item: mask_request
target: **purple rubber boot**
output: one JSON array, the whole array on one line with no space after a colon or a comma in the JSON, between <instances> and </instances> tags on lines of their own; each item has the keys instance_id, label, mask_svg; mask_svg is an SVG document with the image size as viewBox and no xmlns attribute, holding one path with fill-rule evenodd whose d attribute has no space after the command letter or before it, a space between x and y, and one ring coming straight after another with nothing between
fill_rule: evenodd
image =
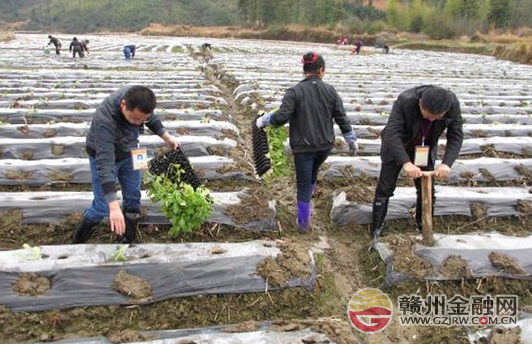
<instances>
[{"instance_id":1,"label":"purple rubber boot","mask_svg":"<svg viewBox=\"0 0 532 344\"><path fill-rule=\"evenodd\" d=\"M298 228L300 233L308 233L310 230L311 205L310 203L309 203L298 201L297 204L298 219L297 220Z\"/></svg>"}]
</instances>

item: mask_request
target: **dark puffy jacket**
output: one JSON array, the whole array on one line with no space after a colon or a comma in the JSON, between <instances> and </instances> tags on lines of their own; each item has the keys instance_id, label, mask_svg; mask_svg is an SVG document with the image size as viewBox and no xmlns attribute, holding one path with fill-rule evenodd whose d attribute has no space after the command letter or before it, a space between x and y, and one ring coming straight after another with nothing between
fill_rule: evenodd
<instances>
[{"instance_id":1,"label":"dark puffy jacket","mask_svg":"<svg viewBox=\"0 0 532 344\"><path fill-rule=\"evenodd\" d=\"M116 161L121 160L130 156L130 149L138 147L138 137L141 130L141 126L137 126L129 123L125 118L121 112L120 103L128 89L133 86L127 86L113 93L104 100L98 107L93 117L86 141L87 153L96 159L98 173L103 189L105 197L109 201L116 199L116 180L113 170ZM151 131L160 136L164 134L165 130L163 124L153 113L145 124Z\"/></svg>"},{"instance_id":2,"label":"dark puffy jacket","mask_svg":"<svg viewBox=\"0 0 532 344\"><path fill-rule=\"evenodd\" d=\"M399 165L410 162L414 152L413 143L420 129L420 125L423 119L420 108L419 103L424 91L435 86L429 85L425 85L412 88L401 93L393 105L391 113L387 123L382 133L381 159L383 163L394 161ZM459 100L453 92L448 91L452 98L452 106L446 114L441 120L434 121L431 131L430 140L425 143L431 147L431 160L436 162L439 138L445 129L447 129L447 140L446 151L442 161L445 165L452 166L458 155L462 145L463 137L462 125L463 121L461 113Z\"/></svg>"},{"instance_id":3,"label":"dark puffy jacket","mask_svg":"<svg viewBox=\"0 0 532 344\"><path fill-rule=\"evenodd\" d=\"M73 40L70 45L69 50L70 51L83 51L83 47L82 42L81 42L78 40Z\"/></svg>"},{"instance_id":4,"label":"dark puffy jacket","mask_svg":"<svg viewBox=\"0 0 532 344\"><path fill-rule=\"evenodd\" d=\"M345 112L341 98L337 93L334 87L324 82L318 76L309 76L294 86L288 89L285 94L280 107L276 114L271 119L271 124L279 126L289 122L290 145L294 153L304 153L328 150L332 149L335 138L332 119L334 119L339 126L343 134L351 132L352 128Z\"/></svg>"}]
</instances>

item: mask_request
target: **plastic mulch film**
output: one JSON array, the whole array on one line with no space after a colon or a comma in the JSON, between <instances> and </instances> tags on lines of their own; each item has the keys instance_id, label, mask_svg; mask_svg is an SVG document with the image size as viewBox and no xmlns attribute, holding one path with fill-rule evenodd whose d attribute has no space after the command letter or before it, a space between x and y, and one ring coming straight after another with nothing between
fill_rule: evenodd
<instances>
[{"instance_id":1,"label":"plastic mulch film","mask_svg":"<svg viewBox=\"0 0 532 344\"><path fill-rule=\"evenodd\" d=\"M60 137L58 138L28 139L8 139L0 138L0 145L2 148L2 159L18 159L31 160L37 158L43 159L72 158L86 158L86 139L83 137ZM210 155L213 150L219 151L221 155L228 156L230 150L236 147L236 141L226 138L219 140L211 137L195 136L182 136L179 140L183 152L189 156L205 156ZM147 148L149 156L155 156L158 151L165 146L165 142L155 135L146 135L139 138L139 145Z\"/></svg>"},{"instance_id":2,"label":"plastic mulch film","mask_svg":"<svg viewBox=\"0 0 532 344\"><path fill-rule=\"evenodd\" d=\"M521 215L530 215L531 209L532 195L527 187L466 187L436 186L435 216L450 216L454 215L473 216L473 208L479 208L486 217L499 217ZM371 223L372 207L369 203L348 202L346 193L342 191L333 197L333 206L331 212L331 218L333 222L340 225L357 224L366 224ZM416 196L416 191L414 187L400 187L395 190L394 195L390 200L386 220L410 218L410 209L415 208Z\"/></svg>"},{"instance_id":3,"label":"plastic mulch film","mask_svg":"<svg viewBox=\"0 0 532 344\"><path fill-rule=\"evenodd\" d=\"M142 336L147 340L134 342L138 344L168 344L185 343L208 344L310 344L335 344L324 335L308 329L297 331L284 332L271 329L269 323L258 324L258 329L247 332L236 332L230 327L237 328L238 325L183 330L165 331L142 332ZM72 339L53 342L50 344L114 344L104 337L98 337L96 338ZM223 332L229 329L230 332Z\"/></svg>"},{"instance_id":4,"label":"plastic mulch film","mask_svg":"<svg viewBox=\"0 0 532 344\"><path fill-rule=\"evenodd\" d=\"M261 292L283 288L300 287L311 289L316 279L316 270L312 256L309 250L309 277L305 280L292 276L288 282L280 287L266 286L266 280L256 273L257 265L269 258L274 258L282 252L273 241L251 241L243 243L148 244L131 246L123 245L71 245L45 246L0 252L0 304L8 307L13 311L35 311L87 306L147 304L167 299L210 294L228 294Z\"/></svg>"},{"instance_id":5,"label":"plastic mulch film","mask_svg":"<svg viewBox=\"0 0 532 344\"><path fill-rule=\"evenodd\" d=\"M532 236L526 237L515 237L507 236L495 233L487 234L465 235L452 235L434 234L435 243L433 247L424 246L418 242L415 246L415 254L423 260L431 264L433 268L432 272L422 279L429 280L461 280L465 278L475 279L490 276L521 280L532 280ZM385 288L406 282L414 278L406 273L394 269L394 251L384 242L377 242L374 246L383 261L387 265L384 284ZM461 258L465 264L463 268L470 272L466 276L443 274L442 269L447 259L452 256ZM512 265L506 268L496 267L491 262L490 257L492 253L503 256L512 261Z\"/></svg>"},{"instance_id":6,"label":"plastic mulch film","mask_svg":"<svg viewBox=\"0 0 532 344\"><path fill-rule=\"evenodd\" d=\"M507 181L522 180L532 173L532 159L507 159L482 157L477 159L456 160L446 183L450 183L472 181L486 182ZM330 156L326 161L323 168L323 176L327 179L345 177L347 173L356 176L364 176L378 178L380 173L381 165L381 159L377 156L354 157L336 156Z\"/></svg>"},{"instance_id":7,"label":"plastic mulch film","mask_svg":"<svg viewBox=\"0 0 532 344\"><path fill-rule=\"evenodd\" d=\"M58 223L64 217L76 212L81 212L91 204L93 197L92 192L43 192L0 192L0 211L21 210L23 223ZM245 222L236 221L231 215L226 214L231 207L240 204L243 197L247 196L246 189L240 192L215 192L209 193L214 201L212 205L212 214L205 222L219 223L249 230L266 230L278 228L275 220L276 204L273 200L268 202L269 212L266 217ZM141 201L145 213L139 222L145 224L169 224L168 220L161 211L160 204L151 202L143 190ZM116 195L121 199L121 191Z\"/></svg>"}]
</instances>

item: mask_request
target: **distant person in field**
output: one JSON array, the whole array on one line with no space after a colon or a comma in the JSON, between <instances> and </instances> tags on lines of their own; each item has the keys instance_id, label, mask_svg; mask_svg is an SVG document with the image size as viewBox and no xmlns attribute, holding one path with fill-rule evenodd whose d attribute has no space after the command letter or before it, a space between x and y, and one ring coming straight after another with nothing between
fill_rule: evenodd
<instances>
[{"instance_id":1,"label":"distant person in field","mask_svg":"<svg viewBox=\"0 0 532 344\"><path fill-rule=\"evenodd\" d=\"M89 40L85 39L86 40L82 40L82 48L83 52L84 52L88 54L89 54L88 45L90 42Z\"/></svg>"},{"instance_id":2,"label":"distant person in field","mask_svg":"<svg viewBox=\"0 0 532 344\"><path fill-rule=\"evenodd\" d=\"M77 39L77 37L74 37L70 45L69 50L73 54L72 57L75 58L77 53L80 58L82 58L84 57L83 49L83 45L82 42Z\"/></svg>"},{"instance_id":3,"label":"distant person in field","mask_svg":"<svg viewBox=\"0 0 532 344\"><path fill-rule=\"evenodd\" d=\"M73 243L84 243L89 239L96 227L104 218L108 217L111 231L118 235L122 243L132 243L136 241L136 233L141 211L141 169L135 169L133 159L140 160L147 159L147 152L139 146L139 136L145 125L154 133L163 139L170 148L175 149L179 148L179 142L166 131L161 121L153 113L156 106L156 97L152 90L143 86L126 86L108 96L97 108L93 117L86 141L86 148L89 158L92 180L93 197L92 205L84 212L83 217L74 229L73 238ZM118 201L116 183L117 179L121 187L122 195L122 210Z\"/></svg>"},{"instance_id":4,"label":"distant person in field","mask_svg":"<svg viewBox=\"0 0 532 344\"><path fill-rule=\"evenodd\" d=\"M123 52L126 60L129 60L134 59L135 55L136 47L135 45L127 45L123 47Z\"/></svg>"},{"instance_id":5,"label":"distant person in field","mask_svg":"<svg viewBox=\"0 0 532 344\"><path fill-rule=\"evenodd\" d=\"M56 55L60 55L60 51L62 46L61 42L58 38L54 37L51 35L48 36L48 37L50 40L47 46L48 46L51 44L53 44L55 48L56 52Z\"/></svg>"},{"instance_id":6,"label":"distant person in field","mask_svg":"<svg viewBox=\"0 0 532 344\"><path fill-rule=\"evenodd\" d=\"M435 173L435 178L447 178L462 146L463 136L462 126L463 122L459 100L453 92L440 87L429 85L425 85L412 88L402 92L394 103L387 123L381 134L382 142L380 155L382 164L373 204L373 219L371 231L372 237L376 239L383 234L384 230L389 198L393 196L399 174L402 170L406 177L414 179L417 193L416 212L416 222L418 231L422 231L422 198L421 181L422 171L434 171L437 156L439 136L447 129L447 142L444 156ZM433 184L432 194L433 198L433 213L435 201Z\"/></svg>"},{"instance_id":7,"label":"distant person in field","mask_svg":"<svg viewBox=\"0 0 532 344\"><path fill-rule=\"evenodd\" d=\"M383 52L386 54L390 53L389 52L389 46L386 44L384 44L383 47Z\"/></svg>"},{"instance_id":8,"label":"distant person in field","mask_svg":"<svg viewBox=\"0 0 532 344\"><path fill-rule=\"evenodd\" d=\"M360 39L359 38L355 44L355 47L353 52L358 55L360 54L362 47L363 43L364 42Z\"/></svg>"},{"instance_id":9,"label":"distant person in field","mask_svg":"<svg viewBox=\"0 0 532 344\"><path fill-rule=\"evenodd\" d=\"M322 56L315 52L309 52L303 56L302 61L305 78L297 84L286 91L279 109L263 115L256 120L256 127L261 128L268 125L279 126L289 123L289 141L294 156L297 190L297 223L300 234L310 232L311 206L311 199L315 190L319 168L327 158L334 145L335 137L333 125L333 120L338 124L352 156L358 152L357 138L346 115L341 98L336 91L333 86L322 81L325 71L325 62Z\"/></svg>"}]
</instances>

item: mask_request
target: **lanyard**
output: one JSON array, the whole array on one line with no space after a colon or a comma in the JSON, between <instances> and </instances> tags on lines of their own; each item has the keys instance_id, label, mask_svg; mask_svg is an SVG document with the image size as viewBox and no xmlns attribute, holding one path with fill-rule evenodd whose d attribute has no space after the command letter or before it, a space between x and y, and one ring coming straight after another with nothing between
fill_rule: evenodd
<instances>
[{"instance_id":1,"label":"lanyard","mask_svg":"<svg viewBox=\"0 0 532 344\"><path fill-rule=\"evenodd\" d=\"M422 147L423 146L425 146L425 141L426 135L430 130L432 126L433 121L428 121L428 125L426 122L427 122L425 119L421 125Z\"/></svg>"}]
</instances>

